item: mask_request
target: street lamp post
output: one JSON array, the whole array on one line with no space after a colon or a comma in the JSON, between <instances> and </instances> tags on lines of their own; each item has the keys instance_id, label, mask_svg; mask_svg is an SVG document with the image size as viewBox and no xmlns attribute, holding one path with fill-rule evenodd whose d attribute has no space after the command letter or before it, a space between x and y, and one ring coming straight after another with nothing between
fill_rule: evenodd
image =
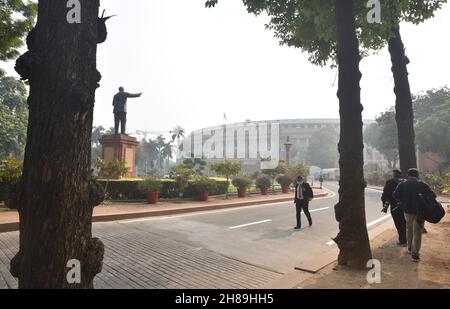
<instances>
[{"instance_id":1,"label":"street lamp post","mask_svg":"<svg viewBox=\"0 0 450 309\"><path fill-rule=\"evenodd\" d=\"M288 135L286 143L284 145L286 149L286 164L288 168L290 165L290 154L291 148L293 144L290 142L290 138Z\"/></svg>"}]
</instances>

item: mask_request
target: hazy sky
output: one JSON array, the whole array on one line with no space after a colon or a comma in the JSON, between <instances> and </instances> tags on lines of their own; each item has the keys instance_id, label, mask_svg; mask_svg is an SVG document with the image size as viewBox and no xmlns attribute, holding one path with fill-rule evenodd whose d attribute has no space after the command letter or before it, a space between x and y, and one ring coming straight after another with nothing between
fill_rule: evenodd
<instances>
[{"instance_id":1,"label":"hazy sky","mask_svg":"<svg viewBox=\"0 0 450 309\"><path fill-rule=\"evenodd\" d=\"M113 126L112 98L121 84L128 92L144 92L142 98L129 100L129 130L168 131L175 125L181 125L190 131L223 123L223 113L227 115L227 122L239 122L248 119L255 120L309 118L338 118L337 83L333 86L337 73L336 69L322 68L309 64L307 56L298 49L280 46L272 33L264 28L267 17L256 17L246 12L241 0L222 0L215 9L205 9L203 0L103 0L102 7L110 14L119 14L108 22L109 37L105 43L99 46L98 67L103 76L96 98L95 125ZM418 26L402 25L402 36L411 62L409 66L411 87L414 93L450 84L450 43L448 36L450 25L450 8L448 4L431 20ZM362 61L361 66L363 77L361 84L365 118L372 118L394 104L393 83L389 54L386 49Z\"/></svg>"}]
</instances>

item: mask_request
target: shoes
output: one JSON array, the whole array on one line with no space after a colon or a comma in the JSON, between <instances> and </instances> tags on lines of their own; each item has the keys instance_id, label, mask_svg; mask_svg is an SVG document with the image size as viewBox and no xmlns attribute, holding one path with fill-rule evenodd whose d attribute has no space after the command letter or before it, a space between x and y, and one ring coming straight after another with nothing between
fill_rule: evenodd
<instances>
[{"instance_id":1,"label":"shoes","mask_svg":"<svg viewBox=\"0 0 450 309\"><path fill-rule=\"evenodd\" d=\"M412 255L412 253L411 248L408 248L408 254L411 255Z\"/></svg>"},{"instance_id":2,"label":"shoes","mask_svg":"<svg viewBox=\"0 0 450 309\"><path fill-rule=\"evenodd\" d=\"M301 226L297 226L293 229L298 230L302 229L301 228Z\"/></svg>"},{"instance_id":3,"label":"shoes","mask_svg":"<svg viewBox=\"0 0 450 309\"><path fill-rule=\"evenodd\" d=\"M397 246L404 247L408 246L407 245L406 243L397 242Z\"/></svg>"},{"instance_id":4,"label":"shoes","mask_svg":"<svg viewBox=\"0 0 450 309\"><path fill-rule=\"evenodd\" d=\"M420 262L420 258L419 255L417 255L413 254L412 257L413 262L417 263Z\"/></svg>"}]
</instances>

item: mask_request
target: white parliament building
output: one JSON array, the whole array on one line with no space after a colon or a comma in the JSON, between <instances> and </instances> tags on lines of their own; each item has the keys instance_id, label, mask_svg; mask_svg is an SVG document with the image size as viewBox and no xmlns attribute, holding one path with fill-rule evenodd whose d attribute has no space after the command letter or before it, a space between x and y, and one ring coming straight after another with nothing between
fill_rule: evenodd
<instances>
[{"instance_id":1,"label":"white parliament building","mask_svg":"<svg viewBox=\"0 0 450 309\"><path fill-rule=\"evenodd\" d=\"M339 132L340 123L339 119L296 119L292 120L248 121L240 123L228 124L198 130L188 135L179 146L177 157L178 161L193 157L203 157L208 163L219 162L225 160L241 160L244 165L244 173L250 173L265 168L273 168L283 161L289 160L290 164L307 163L305 156L314 132L328 126ZM387 162L379 152L365 145L365 164L373 163L386 166ZM364 121L365 126L374 121ZM285 154L289 148L289 157ZM330 169L335 167L320 167Z\"/></svg>"}]
</instances>

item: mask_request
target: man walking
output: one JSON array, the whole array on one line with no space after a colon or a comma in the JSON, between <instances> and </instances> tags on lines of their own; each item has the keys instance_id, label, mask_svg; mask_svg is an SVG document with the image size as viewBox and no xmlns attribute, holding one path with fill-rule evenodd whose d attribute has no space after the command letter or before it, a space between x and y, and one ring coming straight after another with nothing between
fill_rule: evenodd
<instances>
[{"instance_id":1,"label":"man walking","mask_svg":"<svg viewBox=\"0 0 450 309\"><path fill-rule=\"evenodd\" d=\"M115 124L115 135L119 135L119 122L121 126L121 134L124 135L126 134L127 110L127 98L135 98L140 97L143 93L137 94L132 94L125 92L123 87L119 87L119 92L115 95L113 100Z\"/></svg>"},{"instance_id":2,"label":"man walking","mask_svg":"<svg viewBox=\"0 0 450 309\"><path fill-rule=\"evenodd\" d=\"M302 209L305 214L309 222L309 226L312 226L312 220L311 215L309 211L309 202L313 199L314 195L312 189L308 183L304 181L302 176L299 176L297 180L297 184L295 192L295 197L296 213L297 225L294 229L301 229L301 217Z\"/></svg>"},{"instance_id":3,"label":"man walking","mask_svg":"<svg viewBox=\"0 0 450 309\"><path fill-rule=\"evenodd\" d=\"M399 206L393 195L396 189L401 182L405 181L402 177L401 171L396 168L393 172L393 178L387 181L385 185L381 199L383 203L383 212L387 212L390 206L391 214L393 219L398 233L399 239L398 246L407 246L406 231L406 223L404 214L403 210Z\"/></svg>"},{"instance_id":4,"label":"man walking","mask_svg":"<svg viewBox=\"0 0 450 309\"><path fill-rule=\"evenodd\" d=\"M424 219L418 216L419 211L420 195L426 197L435 199L436 195L427 184L419 180L419 171L416 169L410 169L408 172L408 180L399 184L394 193L394 197L400 205L405 214L408 250L411 254L414 262L420 262L420 254L422 235L424 224Z\"/></svg>"}]
</instances>

